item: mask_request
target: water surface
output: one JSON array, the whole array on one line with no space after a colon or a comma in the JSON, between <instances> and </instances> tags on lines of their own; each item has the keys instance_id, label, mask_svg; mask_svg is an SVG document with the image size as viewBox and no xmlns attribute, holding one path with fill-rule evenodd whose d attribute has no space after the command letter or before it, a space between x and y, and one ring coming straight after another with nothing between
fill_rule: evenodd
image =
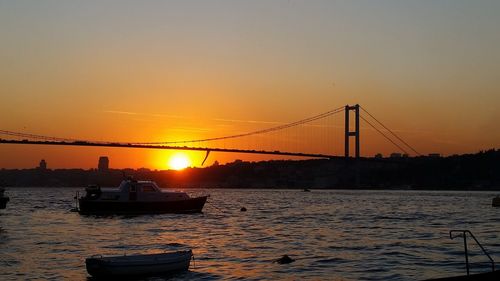
<instances>
[{"instance_id":1,"label":"water surface","mask_svg":"<svg viewBox=\"0 0 500 281\"><path fill-rule=\"evenodd\" d=\"M211 194L203 214L183 215L176 214L100 217L84 216L68 211L74 206L73 197L78 188L9 188L6 193L11 199L6 210L0 210L0 280L87 280L84 258L97 254L117 255L139 253L151 253L192 248L195 256L195 266L188 272L174 276L171 280L230 280L412 280L465 274L462 239L449 240L449 229L470 229L496 260L500 260L500 208L491 208L491 199L497 194L484 192L374 191L316 190L305 192L294 190L188 190L192 195ZM470 243L472 272L488 271L487 259L480 253L478 247ZM297 260L292 264L282 265L272 262L285 253ZM241 212L240 207L246 207L248 212Z\"/></svg>"}]
</instances>

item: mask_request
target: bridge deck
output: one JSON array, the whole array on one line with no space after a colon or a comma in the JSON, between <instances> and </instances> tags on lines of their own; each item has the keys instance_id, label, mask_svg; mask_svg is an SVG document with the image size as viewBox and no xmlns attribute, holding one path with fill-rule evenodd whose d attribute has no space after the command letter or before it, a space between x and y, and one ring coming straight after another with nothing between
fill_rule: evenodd
<instances>
[{"instance_id":1,"label":"bridge deck","mask_svg":"<svg viewBox=\"0 0 500 281\"><path fill-rule=\"evenodd\" d=\"M338 158L342 158L344 157L322 154L300 153L275 151L255 150L229 149L223 148L194 147L182 146L149 145L125 143L89 142L80 141L70 142L46 141L18 140L0 139L0 143L9 144L20 144L43 145L77 146L102 147L138 148L147 149L156 149L179 150L202 151L221 152L238 153L257 154L278 155L291 156L315 158L327 158L331 159Z\"/></svg>"}]
</instances>

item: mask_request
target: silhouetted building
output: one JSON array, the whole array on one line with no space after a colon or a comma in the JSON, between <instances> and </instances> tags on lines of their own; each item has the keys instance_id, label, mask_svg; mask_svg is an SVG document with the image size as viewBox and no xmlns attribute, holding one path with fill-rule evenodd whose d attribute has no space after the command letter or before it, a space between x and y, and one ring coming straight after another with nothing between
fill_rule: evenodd
<instances>
[{"instance_id":1,"label":"silhouetted building","mask_svg":"<svg viewBox=\"0 0 500 281\"><path fill-rule=\"evenodd\" d=\"M47 164L45 160L43 159L42 159L39 164L39 165L38 169L41 170L46 170L47 168Z\"/></svg>"},{"instance_id":2,"label":"silhouetted building","mask_svg":"<svg viewBox=\"0 0 500 281\"><path fill-rule=\"evenodd\" d=\"M384 157L383 156L381 153L377 153L375 156L376 159L380 159Z\"/></svg>"},{"instance_id":3,"label":"silhouetted building","mask_svg":"<svg viewBox=\"0 0 500 281\"><path fill-rule=\"evenodd\" d=\"M98 171L101 172L107 172L109 169L109 160L107 156L102 156L99 158L98 167Z\"/></svg>"},{"instance_id":4,"label":"silhouetted building","mask_svg":"<svg viewBox=\"0 0 500 281\"><path fill-rule=\"evenodd\" d=\"M400 153L391 153L390 156L392 158L401 158L402 156L402 154Z\"/></svg>"}]
</instances>

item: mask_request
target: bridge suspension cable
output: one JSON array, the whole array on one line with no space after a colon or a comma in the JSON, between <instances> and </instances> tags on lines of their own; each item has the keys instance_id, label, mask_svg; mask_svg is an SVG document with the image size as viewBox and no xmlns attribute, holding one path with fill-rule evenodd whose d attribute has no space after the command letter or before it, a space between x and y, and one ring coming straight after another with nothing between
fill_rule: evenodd
<instances>
[{"instance_id":1,"label":"bridge suspension cable","mask_svg":"<svg viewBox=\"0 0 500 281\"><path fill-rule=\"evenodd\" d=\"M227 136L210 138L189 140L183 141L176 141L154 142L135 142L132 144L149 145L157 145L161 144L165 145L170 144L179 144L194 143L214 141L231 139L263 134L281 130L305 124L328 117L341 112L344 110L344 107L342 106L324 113L320 114L307 118L297 121L273 127L246 133L238 134Z\"/></svg>"},{"instance_id":2,"label":"bridge suspension cable","mask_svg":"<svg viewBox=\"0 0 500 281\"><path fill-rule=\"evenodd\" d=\"M243 133L211 138L196 139L180 141L143 142L98 141L84 139L70 138L42 135L4 130L0 130L0 135L4 135L22 139L18 140L0 139L0 143L41 144L66 145L97 146L127 147L175 149L214 151L221 151L257 153L264 153L302 156L307 154L316 157L316 155L330 157L334 155L333 153L326 153L315 148L328 147L329 145L324 146L326 142L317 131L310 131L319 128L323 128L326 130L332 130L336 127L330 124L331 120L328 117L334 116L344 110L344 107L339 107L332 110L300 120L264 129ZM266 135L267 141L263 138L258 139L252 138L250 140L235 146L234 143L226 143L226 140L236 139L253 136L258 137ZM284 144L282 139L286 139L299 136L302 140L294 139L289 142L285 142L285 146L275 146L279 143ZM309 144L307 153L299 148L300 142ZM216 146L200 146L200 143L206 143L211 142ZM318 125L316 121L327 122L323 125ZM298 128L293 132L285 129L293 129ZM309 138L307 142L304 142L304 137ZM310 127L310 130L305 131L305 127ZM328 133L322 132L324 138ZM223 143L215 142L223 140Z\"/></svg>"},{"instance_id":3,"label":"bridge suspension cable","mask_svg":"<svg viewBox=\"0 0 500 281\"><path fill-rule=\"evenodd\" d=\"M379 129L366 119L361 115L360 114L360 118L364 121L369 125L383 136L389 141L397 147L402 151L407 154L407 151L395 142L389 137L385 134Z\"/></svg>"},{"instance_id":4,"label":"bridge suspension cable","mask_svg":"<svg viewBox=\"0 0 500 281\"><path fill-rule=\"evenodd\" d=\"M321 157L332 157L335 153L325 154L324 150L304 153L303 147L299 147L300 143L306 144L309 149L335 147L331 144L332 138L326 143L324 138L335 134L336 126L331 124L332 120L326 118L345 111L347 107L342 106L326 112L293 122L288 123L264 129L243 133L217 137L179 141L141 142L92 141L79 139L48 136L4 130L0 130L0 134L20 138L24 140L5 140L0 138L0 143L10 143L72 145L127 147L196 150L211 151L219 151L276 154ZM371 127L407 155L409 149L419 155L420 153L364 108L360 106L364 114L359 114L359 118L365 122ZM258 138L250 138L250 143L245 139L246 143L235 145L231 141L227 147L225 140L242 138L256 135ZM275 146L282 139L292 139L284 146ZM313 127L325 129L321 132L311 131ZM212 147L198 145L206 142L211 142ZM319 125L313 122L320 120L323 124ZM300 136L299 140L290 138ZM293 131L284 130L293 127ZM222 143L214 142L223 140ZM241 147L246 145L246 149Z\"/></svg>"},{"instance_id":5,"label":"bridge suspension cable","mask_svg":"<svg viewBox=\"0 0 500 281\"><path fill-rule=\"evenodd\" d=\"M73 142L84 141L79 139L65 138L56 137L40 135L26 133L16 132L4 130L0 130L0 135L7 135L11 136L24 138L50 141L67 142Z\"/></svg>"},{"instance_id":6,"label":"bridge suspension cable","mask_svg":"<svg viewBox=\"0 0 500 281\"><path fill-rule=\"evenodd\" d=\"M367 111L364 107L360 106L361 109L366 113L374 120L379 124L386 130L402 143L408 148L410 149L418 155L422 155L410 145L397 135L385 125L375 117ZM384 135L384 137L391 141L393 144L395 143L379 130L377 129L369 122L364 118L361 118L380 133ZM397 145L400 149L406 153L408 153L398 145Z\"/></svg>"}]
</instances>

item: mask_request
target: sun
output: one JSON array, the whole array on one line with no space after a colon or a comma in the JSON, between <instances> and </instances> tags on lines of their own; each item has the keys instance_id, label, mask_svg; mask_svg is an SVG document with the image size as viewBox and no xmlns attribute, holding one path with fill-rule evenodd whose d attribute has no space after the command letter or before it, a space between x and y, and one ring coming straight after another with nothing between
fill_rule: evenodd
<instances>
[{"instance_id":1,"label":"sun","mask_svg":"<svg viewBox=\"0 0 500 281\"><path fill-rule=\"evenodd\" d=\"M169 160L168 164L171 169L176 170L181 170L186 168L190 165L190 161L188 157L184 154L180 153L173 155Z\"/></svg>"}]
</instances>

